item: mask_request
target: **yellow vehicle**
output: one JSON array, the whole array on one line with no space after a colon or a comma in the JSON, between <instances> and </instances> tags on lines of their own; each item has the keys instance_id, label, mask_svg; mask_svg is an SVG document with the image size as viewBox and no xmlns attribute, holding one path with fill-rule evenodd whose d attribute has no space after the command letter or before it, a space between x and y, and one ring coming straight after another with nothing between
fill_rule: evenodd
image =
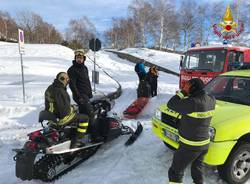
<instances>
[{"instance_id":1,"label":"yellow vehicle","mask_svg":"<svg viewBox=\"0 0 250 184\"><path fill-rule=\"evenodd\" d=\"M216 105L215 112L212 119L209 132L210 138L210 143L209 150L204 160L205 163L212 166L217 166L220 177L231 184L241 184L250 179L250 70L239 70L237 71L227 72L215 78L205 86L205 90L210 94L214 95L216 99ZM154 134L164 141L165 145L172 149L177 149L179 145L178 140L178 128L181 115L173 111L167 107L167 104L161 104L152 118L152 127Z\"/></svg>"}]
</instances>

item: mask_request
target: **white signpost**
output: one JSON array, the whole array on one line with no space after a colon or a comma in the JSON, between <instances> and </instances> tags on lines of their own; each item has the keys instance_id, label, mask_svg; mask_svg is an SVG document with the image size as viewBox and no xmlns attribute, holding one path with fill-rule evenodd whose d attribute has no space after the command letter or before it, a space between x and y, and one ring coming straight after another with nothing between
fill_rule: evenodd
<instances>
[{"instance_id":1,"label":"white signpost","mask_svg":"<svg viewBox=\"0 0 250 184\"><path fill-rule=\"evenodd\" d=\"M25 104L25 94L24 79L23 65L23 61L22 56L25 52L23 51L25 51L24 46L24 34L23 30L19 29L18 30L18 34L19 50L21 62L22 79L23 93L23 101Z\"/></svg>"}]
</instances>

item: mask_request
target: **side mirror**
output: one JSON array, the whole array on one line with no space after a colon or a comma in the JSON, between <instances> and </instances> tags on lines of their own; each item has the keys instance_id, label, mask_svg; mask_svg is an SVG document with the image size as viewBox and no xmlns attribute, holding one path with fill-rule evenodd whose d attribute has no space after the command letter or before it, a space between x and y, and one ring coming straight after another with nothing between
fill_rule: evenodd
<instances>
[{"instance_id":1,"label":"side mirror","mask_svg":"<svg viewBox=\"0 0 250 184\"><path fill-rule=\"evenodd\" d=\"M184 56L181 56L180 59L180 64L179 65L181 69L183 67L184 57Z\"/></svg>"}]
</instances>

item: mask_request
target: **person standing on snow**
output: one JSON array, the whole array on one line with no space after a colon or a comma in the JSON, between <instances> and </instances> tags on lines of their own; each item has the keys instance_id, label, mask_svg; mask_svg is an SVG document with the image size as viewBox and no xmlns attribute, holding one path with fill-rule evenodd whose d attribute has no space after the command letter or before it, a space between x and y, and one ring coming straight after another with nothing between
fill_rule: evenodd
<instances>
[{"instance_id":1,"label":"person standing on snow","mask_svg":"<svg viewBox=\"0 0 250 184\"><path fill-rule=\"evenodd\" d=\"M212 117L213 112L215 108L215 98L204 91L204 84L201 80L197 78L193 78L187 82L184 86L183 90L179 92L174 96L170 99L167 105L169 109L173 110L181 114L182 117L180 121L179 132L179 139L180 145L178 149L175 153L173 159L172 164L168 172L170 184L182 183L182 179L186 168L191 162L191 174L194 184L203 184L203 161L204 157L208 150L210 140L209 135L209 127Z\"/></svg>"},{"instance_id":2,"label":"person standing on snow","mask_svg":"<svg viewBox=\"0 0 250 184\"><path fill-rule=\"evenodd\" d=\"M50 112L53 114L59 119L58 124L54 124L57 126L64 126L73 122L78 122L78 126L76 135L74 139L72 140L71 144L71 148L75 148L80 146L84 146L84 142L82 142L89 124L88 121L88 116L83 114L79 114L74 107L70 105L70 98L68 93L67 92L67 86L69 82L69 78L66 72L61 72L57 74L56 78L53 83L46 89L45 94L45 110Z\"/></svg>"},{"instance_id":3,"label":"person standing on snow","mask_svg":"<svg viewBox=\"0 0 250 184\"><path fill-rule=\"evenodd\" d=\"M150 67L146 77L146 79L150 85L151 89L151 95L152 97L157 96L157 86L158 74L157 67L155 66L151 66L153 67Z\"/></svg>"},{"instance_id":4,"label":"person standing on snow","mask_svg":"<svg viewBox=\"0 0 250 184\"><path fill-rule=\"evenodd\" d=\"M147 72L146 74L145 65L145 60L142 60L142 61L136 64L135 67L135 72L137 73L139 80L139 82L143 80L145 80L146 76Z\"/></svg>"},{"instance_id":5,"label":"person standing on snow","mask_svg":"<svg viewBox=\"0 0 250 184\"><path fill-rule=\"evenodd\" d=\"M79 112L82 113L87 114L89 117L90 125L93 121L94 117L94 111L92 106L89 101L92 96L93 98L91 85L88 74L88 70L84 63L86 59L86 57L83 50L76 50L74 54L75 54L75 57L73 61L73 65L69 68L67 72L69 76L70 79L69 86L72 92L73 98L74 100L77 104L79 108Z\"/></svg>"}]
</instances>

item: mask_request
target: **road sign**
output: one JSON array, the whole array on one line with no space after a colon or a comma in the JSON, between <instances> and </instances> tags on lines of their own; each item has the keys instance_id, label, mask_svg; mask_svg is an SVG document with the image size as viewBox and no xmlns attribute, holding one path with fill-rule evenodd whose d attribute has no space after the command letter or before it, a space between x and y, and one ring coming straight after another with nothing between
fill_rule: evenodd
<instances>
[{"instance_id":1,"label":"road sign","mask_svg":"<svg viewBox=\"0 0 250 184\"><path fill-rule=\"evenodd\" d=\"M94 38L90 40L89 43L89 48L93 51L99 51L101 48L101 42L98 38L96 39Z\"/></svg>"},{"instance_id":2,"label":"road sign","mask_svg":"<svg viewBox=\"0 0 250 184\"><path fill-rule=\"evenodd\" d=\"M24 48L24 34L23 30L19 29L18 30L18 36L19 48L19 52L20 54L24 54L25 49Z\"/></svg>"}]
</instances>

